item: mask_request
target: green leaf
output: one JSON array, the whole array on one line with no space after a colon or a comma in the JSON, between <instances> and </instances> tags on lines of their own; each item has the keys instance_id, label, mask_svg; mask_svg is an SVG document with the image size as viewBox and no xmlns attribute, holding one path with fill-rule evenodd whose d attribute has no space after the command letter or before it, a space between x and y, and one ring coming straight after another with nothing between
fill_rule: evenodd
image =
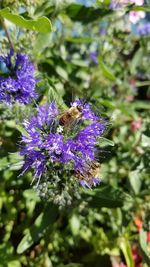
<instances>
[{"instance_id":1,"label":"green leaf","mask_svg":"<svg viewBox=\"0 0 150 267\"><path fill-rule=\"evenodd\" d=\"M103 60L100 56L99 61L99 63L103 73L105 77L112 81L116 81L116 78L112 72L105 64L103 61Z\"/></svg>"},{"instance_id":2,"label":"green leaf","mask_svg":"<svg viewBox=\"0 0 150 267\"><path fill-rule=\"evenodd\" d=\"M41 55L41 51L42 53L44 49L49 46L51 39L51 35L48 31L48 33L39 33L36 40L33 53L36 55L34 56Z\"/></svg>"},{"instance_id":3,"label":"green leaf","mask_svg":"<svg viewBox=\"0 0 150 267\"><path fill-rule=\"evenodd\" d=\"M15 153L11 153L7 156L9 157L4 157L0 159L0 171L7 169L12 170L18 170L22 168L23 164L23 156L19 155L19 153L17 152Z\"/></svg>"},{"instance_id":4,"label":"green leaf","mask_svg":"<svg viewBox=\"0 0 150 267\"><path fill-rule=\"evenodd\" d=\"M22 156L17 152L15 153L10 153L9 156L9 164L8 166L10 170L20 170L22 167L24 162L23 160L23 156Z\"/></svg>"},{"instance_id":5,"label":"green leaf","mask_svg":"<svg viewBox=\"0 0 150 267\"><path fill-rule=\"evenodd\" d=\"M61 76L64 80L68 81L68 72L67 74L66 70L63 70L65 69L60 66L57 66L56 69L57 74Z\"/></svg>"},{"instance_id":6,"label":"green leaf","mask_svg":"<svg viewBox=\"0 0 150 267\"><path fill-rule=\"evenodd\" d=\"M126 261L127 267L134 267L134 263L132 253L131 247L129 241L127 239L123 238L120 243L120 247L122 251Z\"/></svg>"},{"instance_id":7,"label":"green leaf","mask_svg":"<svg viewBox=\"0 0 150 267\"><path fill-rule=\"evenodd\" d=\"M146 85L150 86L150 81L136 81L136 87L139 87L148 86Z\"/></svg>"},{"instance_id":8,"label":"green leaf","mask_svg":"<svg viewBox=\"0 0 150 267\"><path fill-rule=\"evenodd\" d=\"M139 11L150 12L150 6L148 5L144 5L142 6L134 6L129 10Z\"/></svg>"},{"instance_id":9,"label":"green leaf","mask_svg":"<svg viewBox=\"0 0 150 267\"><path fill-rule=\"evenodd\" d=\"M96 3L102 6L106 5L109 6L110 2L110 0L96 0Z\"/></svg>"},{"instance_id":10,"label":"green leaf","mask_svg":"<svg viewBox=\"0 0 150 267\"><path fill-rule=\"evenodd\" d=\"M27 137L28 135L28 133L25 128L20 125L17 125L16 123L15 127L21 134Z\"/></svg>"},{"instance_id":11,"label":"green leaf","mask_svg":"<svg viewBox=\"0 0 150 267\"><path fill-rule=\"evenodd\" d=\"M97 9L93 7L87 7L82 5L76 4L71 4L67 9L66 7L66 12L67 16L68 16L74 21L79 21L83 23L89 23L94 21L98 19L103 17L104 16L109 14L113 12L112 11L106 8L97 8Z\"/></svg>"},{"instance_id":12,"label":"green leaf","mask_svg":"<svg viewBox=\"0 0 150 267\"><path fill-rule=\"evenodd\" d=\"M148 266L150 266L150 256L148 252L147 245L147 232L142 229L140 232L139 237L140 248L143 259Z\"/></svg>"},{"instance_id":13,"label":"green leaf","mask_svg":"<svg viewBox=\"0 0 150 267\"><path fill-rule=\"evenodd\" d=\"M130 200L131 198L130 196L125 193L121 190L110 186L106 186L92 190L88 189L82 189L83 195L91 206L96 207L106 207L111 208L122 207L125 200L126 199Z\"/></svg>"},{"instance_id":14,"label":"green leaf","mask_svg":"<svg viewBox=\"0 0 150 267\"><path fill-rule=\"evenodd\" d=\"M80 226L80 222L79 217L75 214L71 217L70 221L70 225L71 229L73 235L76 236L79 232Z\"/></svg>"},{"instance_id":15,"label":"green leaf","mask_svg":"<svg viewBox=\"0 0 150 267\"><path fill-rule=\"evenodd\" d=\"M144 147L150 147L150 137L146 136L147 135L142 134L141 141L141 146Z\"/></svg>"},{"instance_id":16,"label":"green leaf","mask_svg":"<svg viewBox=\"0 0 150 267\"><path fill-rule=\"evenodd\" d=\"M135 109L146 109L150 110L150 105L148 101L137 101L132 103L132 108Z\"/></svg>"},{"instance_id":17,"label":"green leaf","mask_svg":"<svg viewBox=\"0 0 150 267\"><path fill-rule=\"evenodd\" d=\"M85 60L73 59L71 61L72 65L73 64L80 67L87 67L87 62ZM80 71L81 71L81 70L80 69Z\"/></svg>"},{"instance_id":18,"label":"green leaf","mask_svg":"<svg viewBox=\"0 0 150 267\"><path fill-rule=\"evenodd\" d=\"M13 260L7 263L9 264L6 266L11 267L21 267L21 262L20 264L19 260Z\"/></svg>"},{"instance_id":19,"label":"green leaf","mask_svg":"<svg viewBox=\"0 0 150 267\"><path fill-rule=\"evenodd\" d=\"M6 157L4 157L0 159L0 171L5 170L8 166L8 158Z\"/></svg>"},{"instance_id":20,"label":"green leaf","mask_svg":"<svg viewBox=\"0 0 150 267\"><path fill-rule=\"evenodd\" d=\"M106 146L114 146L115 145L113 141L103 137L99 137L97 141L99 146L101 147Z\"/></svg>"},{"instance_id":21,"label":"green leaf","mask_svg":"<svg viewBox=\"0 0 150 267\"><path fill-rule=\"evenodd\" d=\"M133 191L134 191L135 194L138 194L140 192L141 184L140 174L139 171L136 170L129 173L129 181Z\"/></svg>"},{"instance_id":22,"label":"green leaf","mask_svg":"<svg viewBox=\"0 0 150 267\"><path fill-rule=\"evenodd\" d=\"M136 74L136 70L138 66L139 68L139 64L142 60L143 56L143 49L144 48L140 47L135 54L130 64L130 70L131 74Z\"/></svg>"},{"instance_id":23,"label":"green leaf","mask_svg":"<svg viewBox=\"0 0 150 267\"><path fill-rule=\"evenodd\" d=\"M16 126L16 124L14 120L9 120L6 122L6 126L10 128L15 128Z\"/></svg>"},{"instance_id":24,"label":"green leaf","mask_svg":"<svg viewBox=\"0 0 150 267\"><path fill-rule=\"evenodd\" d=\"M23 192L23 196L30 201L32 200L36 201L40 199L39 198L36 192L34 191L36 190L31 189L27 189Z\"/></svg>"},{"instance_id":25,"label":"green leaf","mask_svg":"<svg viewBox=\"0 0 150 267\"><path fill-rule=\"evenodd\" d=\"M98 102L104 106L111 109L116 109L116 107L112 101L101 99L99 99Z\"/></svg>"},{"instance_id":26,"label":"green leaf","mask_svg":"<svg viewBox=\"0 0 150 267\"><path fill-rule=\"evenodd\" d=\"M52 31L52 26L50 20L46 17L45 16L38 18L34 20L28 20L24 18L24 17L20 15L14 14L11 13L9 8L5 8L0 10L0 16L8 20L14 24L20 27L25 28L29 30L41 32L46 33Z\"/></svg>"},{"instance_id":27,"label":"green leaf","mask_svg":"<svg viewBox=\"0 0 150 267\"><path fill-rule=\"evenodd\" d=\"M9 165L9 170L11 170L15 171L20 170L23 166L24 162L22 159L22 161L15 163Z\"/></svg>"},{"instance_id":28,"label":"green leaf","mask_svg":"<svg viewBox=\"0 0 150 267\"><path fill-rule=\"evenodd\" d=\"M92 43L93 42L93 38L87 37L66 37L66 41L68 42L80 44L80 43L83 44L81 43L85 44Z\"/></svg>"},{"instance_id":29,"label":"green leaf","mask_svg":"<svg viewBox=\"0 0 150 267\"><path fill-rule=\"evenodd\" d=\"M28 215L32 217L33 215L33 213L35 209L35 207L38 201L39 203L40 199L40 198L35 190L31 189L28 189L23 192L24 199L25 197L27 211Z\"/></svg>"},{"instance_id":30,"label":"green leaf","mask_svg":"<svg viewBox=\"0 0 150 267\"><path fill-rule=\"evenodd\" d=\"M27 231L25 235L19 244L17 248L17 253L20 254L24 252L26 250L34 243L38 241L45 233L48 227L53 225L53 224L56 220L58 212L57 207L49 203L49 206L46 206L44 211L39 215L32 226Z\"/></svg>"}]
</instances>

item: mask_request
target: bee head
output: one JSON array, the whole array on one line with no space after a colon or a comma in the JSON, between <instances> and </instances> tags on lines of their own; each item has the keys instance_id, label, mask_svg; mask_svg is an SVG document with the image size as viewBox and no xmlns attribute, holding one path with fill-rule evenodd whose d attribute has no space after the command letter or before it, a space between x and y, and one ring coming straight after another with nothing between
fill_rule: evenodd
<instances>
[{"instance_id":1,"label":"bee head","mask_svg":"<svg viewBox=\"0 0 150 267\"><path fill-rule=\"evenodd\" d=\"M83 109L81 106L77 105L77 107L76 107L80 113L81 111L82 113Z\"/></svg>"}]
</instances>

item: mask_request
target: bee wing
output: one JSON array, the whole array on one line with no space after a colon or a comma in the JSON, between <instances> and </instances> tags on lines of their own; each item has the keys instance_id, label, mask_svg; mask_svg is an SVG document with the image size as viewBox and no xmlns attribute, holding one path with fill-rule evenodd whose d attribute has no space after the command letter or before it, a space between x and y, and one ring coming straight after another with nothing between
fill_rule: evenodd
<instances>
[{"instance_id":1,"label":"bee wing","mask_svg":"<svg viewBox=\"0 0 150 267\"><path fill-rule=\"evenodd\" d=\"M72 132L77 132L79 125L80 118L76 119L75 119L71 122L70 122L63 127L68 130L67 131L67 132L72 131L70 132L74 131Z\"/></svg>"},{"instance_id":2,"label":"bee wing","mask_svg":"<svg viewBox=\"0 0 150 267\"><path fill-rule=\"evenodd\" d=\"M63 111L61 112L60 112L56 115L59 116L64 115L67 111Z\"/></svg>"}]
</instances>

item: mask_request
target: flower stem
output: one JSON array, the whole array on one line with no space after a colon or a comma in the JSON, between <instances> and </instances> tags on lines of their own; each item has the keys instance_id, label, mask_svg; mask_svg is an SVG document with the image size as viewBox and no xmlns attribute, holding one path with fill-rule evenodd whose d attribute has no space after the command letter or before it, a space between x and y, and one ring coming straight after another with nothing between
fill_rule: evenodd
<instances>
[{"instance_id":1,"label":"flower stem","mask_svg":"<svg viewBox=\"0 0 150 267\"><path fill-rule=\"evenodd\" d=\"M1 16L0 19L4 29L9 42L12 49L15 50L15 49L14 45L12 41L9 33L4 20Z\"/></svg>"}]
</instances>

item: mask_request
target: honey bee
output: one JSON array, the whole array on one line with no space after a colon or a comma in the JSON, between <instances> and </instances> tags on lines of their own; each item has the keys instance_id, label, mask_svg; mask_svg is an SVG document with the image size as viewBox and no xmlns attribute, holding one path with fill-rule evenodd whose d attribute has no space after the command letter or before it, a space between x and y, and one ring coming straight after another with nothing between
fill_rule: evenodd
<instances>
[{"instance_id":1,"label":"honey bee","mask_svg":"<svg viewBox=\"0 0 150 267\"><path fill-rule=\"evenodd\" d=\"M96 162L92 162L92 163L89 167L87 171L86 170L85 174L83 174L79 172L76 173L76 178L77 176L80 180L84 180L89 181L94 177L94 178L98 178L100 173L100 165L99 163L95 161Z\"/></svg>"},{"instance_id":2,"label":"honey bee","mask_svg":"<svg viewBox=\"0 0 150 267\"><path fill-rule=\"evenodd\" d=\"M92 164L89 169L87 173L87 174L89 178L93 177L98 178L99 177L100 169L100 163L96 162L92 162Z\"/></svg>"},{"instance_id":3,"label":"honey bee","mask_svg":"<svg viewBox=\"0 0 150 267\"><path fill-rule=\"evenodd\" d=\"M82 108L79 106L75 106L77 107L72 107L67 110L68 111L63 112L63 114L60 118L59 120L59 124L62 126L66 126L70 125L78 119L82 117Z\"/></svg>"}]
</instances>

